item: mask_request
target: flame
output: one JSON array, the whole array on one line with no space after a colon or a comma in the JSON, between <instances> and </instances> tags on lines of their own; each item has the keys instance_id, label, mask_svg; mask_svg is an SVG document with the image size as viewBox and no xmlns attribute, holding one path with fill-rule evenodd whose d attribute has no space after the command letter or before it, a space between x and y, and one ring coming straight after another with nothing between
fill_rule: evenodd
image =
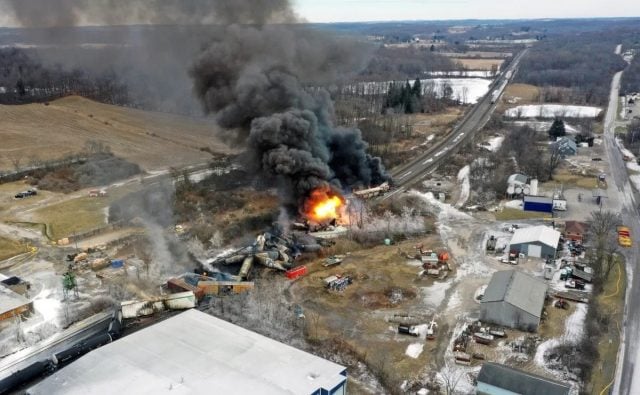
<instances>
[{"instance_id":1,"label":"flame","mask_svg":"<svg viewBox=\"0 0 640 395\"><path fill-rule=\"evenodd\" d=\"M344 198L334 191L328 188L320 188L312 191L307 199L305 203L305 213L308 218L316 222L320 223L340 218L345 206L345 202Z\"/></svg>"}]
</instances>

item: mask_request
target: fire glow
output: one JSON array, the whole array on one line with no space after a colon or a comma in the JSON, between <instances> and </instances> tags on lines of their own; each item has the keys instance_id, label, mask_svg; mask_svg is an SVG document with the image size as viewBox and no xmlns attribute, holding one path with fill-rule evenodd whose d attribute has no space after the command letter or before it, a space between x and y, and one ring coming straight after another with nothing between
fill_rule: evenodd
<instances>
[{"instance_id":1,"label":"fire glow","mask_svg":"<svg viewBox=\"0 0 640 395\"><path fill-rule=\"evenodd\" d=\"M323 223L339 219L345 208L345 202L344 198L334 191L328 188L320 188L312 191L307 199L305 203L305 215L311 220L318 223Z\"/></svg>"}]
</instances>

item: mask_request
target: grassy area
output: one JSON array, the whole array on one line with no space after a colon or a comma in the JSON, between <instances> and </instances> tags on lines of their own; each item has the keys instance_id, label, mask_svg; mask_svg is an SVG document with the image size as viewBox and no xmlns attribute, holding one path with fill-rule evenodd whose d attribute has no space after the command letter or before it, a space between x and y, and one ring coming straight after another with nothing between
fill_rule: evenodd
<instances>
[{"instance_id":1,"label":"grassy area","mask_svg":"<svg viewBox=\"0 0 640 395\"><path fill-rule=\"evenodd\" d=\"M599 357L592 374L591 379L587 386L588 393L595 394L608 393L611 384L615 376L615 372L620 339L620 326L623 320L624 300L626 289L626 274L624 268L624 262L621 258L618 263L612 270L604 286L604 290L597 298L597 302L600 306L602 312L608 312L608 316L610 320L609 328L608 332L599 339L598 345Z\"/></svg>"},{"instance_id":2,"label":"grassy area","mask_svg":"<svg viewBox=\"0 0 640 395\"><path fill-rule=\"evenodd\" d=\"M495 213L495 217L497 221L520 220L529 219L552 218L548 213L525 211L518 209L506 207L501 211Z\"/></svg>"},{"instance_id":3,"label":"grassy area","mask_svg":"<svg viewBox=\"0 0 640 395\"><path fill-rule=\"evenodd\" d=\"M33 213L33 221L47 225L47 231L52 240L57 240L94 229L98 228L107 224L106 211L110 204L117 199L130 192L128 189L124 188L110 190L108 198L98 198L82 197L40 208Z\"/></svg>"},{"instance_id":4,"label":"grassy area","mask_svg":"<svg viewBox=\"0 0 640 395\"><path fill-rule=\"evenodd\" d=\"M65 237L71 236L75 233L82 233L99 227L106 224L105 210L109 203L109 199L82 197L39 209L34 214L34 219L39 222L49 224L51 236L55 241Z\"/></svg>"},{"instance_id":5,"label":"grassy area","mask_svg":"<svg viewBox=\"0 0 640 395\"><path fill-rule=\"evenodd\" d=\"M623 134L627 132L627 127L623 126L616 126L615 129L615 134Z\"/></svg>"},{"instance_id":6,"label":"grassy area","mask_svg":"<svg viewBox=\"0 0 640 395\"><path fill-rule=\"evenodd\" d=\"M19 243L13 240L7 239L0 237L0 260L4 260L23 253L27 252L28 250L26 245Z\"/></svg>"},{"instance_id":7,"label":"grassy area","mask_svg":"<svg viewBox=\"0 0 640 395\"><path fill-rule=\"evenodd\" d=\"M569 186L573 186L581 188L589 189L598 188L598 181L596 177L585 176L571 173L568 169L559 169L554 173L553 180L552 180L541 185L548 189L549 187L558 187L562 185L566 187Z\"/></svg>"},{"instance_id":8,"label":"grassy area","mask_svg":"<svg viewBox=\"0 0 640 395\"><path fill-rule=\"evenodd\" d=\"M509 84L505 91L505 97L509 97L520 98L520 102L532 102L538 99L539 92L539 88L533 85L525 84Z\"/></svg>"}]
</instances>

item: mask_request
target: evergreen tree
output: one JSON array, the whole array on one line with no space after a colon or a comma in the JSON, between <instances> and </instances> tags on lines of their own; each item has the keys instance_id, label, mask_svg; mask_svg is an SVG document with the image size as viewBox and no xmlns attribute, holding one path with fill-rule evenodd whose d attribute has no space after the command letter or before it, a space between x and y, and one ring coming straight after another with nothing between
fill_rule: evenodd
<instances>
[{"instance_id":1,"label":"evergreen tree","mask_svg":"<svg viewBox=\"0 0 640 395\"><path fill-rule=\"evenodd\" d=\"M564 123L560 118L556 118L551 126L551 127L548 132L550 138L554 140L558 138L566 135L566 132Z\"/></svg>"}]
</instances>

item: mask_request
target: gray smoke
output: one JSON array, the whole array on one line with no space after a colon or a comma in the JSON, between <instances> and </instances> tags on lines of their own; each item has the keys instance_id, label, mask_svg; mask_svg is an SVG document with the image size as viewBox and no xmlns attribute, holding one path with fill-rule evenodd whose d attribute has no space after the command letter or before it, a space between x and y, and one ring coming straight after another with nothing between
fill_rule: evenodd
<instances>
[{"instance_id":1,"label":"gray smoke","mask_svg":"<svg viewBox=\"0 0 640 395\"><path fill-rule=\"evenodd\" d=\"M65 27L83 25L120 25L143 24L212 24L221 21L235 23L259 24L292 21L294 17L287 0L238 1L233 0L0 0L0 10L6 12L24 27Z\"/></svg>"},{"instance_id":2,"label":"gray smoke","mask_svg":"<svg viewBox=\"0 0 640 395\"><path fill-rule=\"evenodd\" d=\"M359 129L335 128L333 106L328 93L318 86L352 73L362 67L367 58L367 48L360 43L297 25L263 25L253 26L229 24L222 34L213 39L203 50L191 70L196 92L207 112L215 114L220 125L237 131L242 136L246 136L250 147L259 159L258 168L266 175L277 179L282 186L291 206L301 207L313 189L329 187L343 191L352 187L378 184L389 179L380 160L367 154L367 144L363 141ZM268 13L263 19L271 19Z\"/></svg>"},{"instance_id":3,"label":"gray smoke","mask_svg":"<svg viewBox=\"0 0 640 395\"><path fill-rule=\"evenodd\" d=\"M65 26L83 24L105 25L138 23L159 24L215 24L194 37L182 33L176 37L152 35L153 39L149 41L134 28L130 33L130 40L140 40L125 55L125 61L100 58L99 63L114 65L115 72L144 87L159 87L156 95L174 98L177 105L186 101L184 91L177 86L186 86L186 62L191 64L189 74L193 82L193 88L205 111L215 115L220 125L235 132L247 142L258 161L257 165L262 174L276 179L283 189L290 205L300 207L313 188L330 187L341 190L380 183L388 178L380 160L369 155L359 130L335 127L333 106L327 92L318 87L355 73L367 63L370 49L364 44L303 26L296 18L289 0L1 0L0 4L23 26ZM76 61L79 57L64 53L64 57ZM141 75L126 70L145 70Z\"/></svg>"}]
</instances>

